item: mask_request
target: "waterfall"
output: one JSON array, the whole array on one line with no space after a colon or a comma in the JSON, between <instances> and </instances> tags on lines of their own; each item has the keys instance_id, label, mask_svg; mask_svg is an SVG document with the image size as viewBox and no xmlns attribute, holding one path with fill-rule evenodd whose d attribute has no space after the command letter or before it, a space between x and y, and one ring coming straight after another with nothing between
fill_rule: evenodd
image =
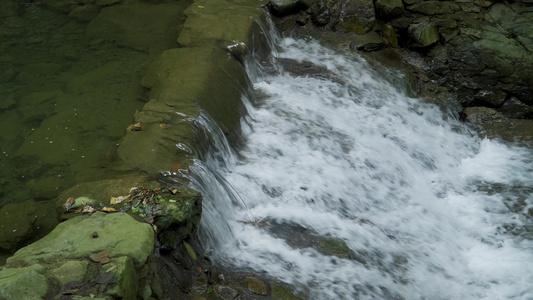
<instances>
[{"instance_id":1,"label":"waterfall","mask_svg":"<svg viewBox=\"0 0 533 300\"><path fill-rule=\"evenodd\" d=\"M236 154L222 141L212 148L211 158L193 165L193 186L204 194L204 211L201 223L201 236L214 262L233 268L254 270L290 284L311 299L533 299L533 225L527 215L533 207L532 150L478 137L466 126L434 105L407 96L383 78L358 55L338 53L314 41L286 38L279 41L279 52L274 53L271 61L247 63L255 94L252 99L243 97L249 114L241 120L246 143ZM224 140L224 135L211 125L204 126L218 139Z\"/></svg>"}]
</instances>

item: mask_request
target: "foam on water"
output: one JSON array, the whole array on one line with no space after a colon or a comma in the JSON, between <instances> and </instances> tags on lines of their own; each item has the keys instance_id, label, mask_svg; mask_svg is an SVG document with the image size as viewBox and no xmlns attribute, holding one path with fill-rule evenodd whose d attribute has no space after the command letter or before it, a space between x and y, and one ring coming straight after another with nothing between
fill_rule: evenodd
<instances>
[{"instance_id":1,"label":"foam on water","mask_svg":"<svg viewBox=\"0 0 533 300\"><path fill-rule=\"evenodd\" d=\"M432 105L405 96L375 73L360 59L340 55L311 41L283 39L278 57L324 68L325 72L317 75L295 75L283 70L258 78L254 85L259 100L248 104L246 147L240 153L242 159L231 169L223 170L220 190L206 191L202 231L213 258L220 263L241 268L252 268L306 290L312 299L533 299L533 245L531 240L506 233L503 228L506 223L517 227L531 225L525 218L526 210L533 205L533 196L527 193L533 189L532 150L505 145L486 139L479 139L462 124ZM315 245L326 238L343 241L349 249L349 257L340 258L321 251ZM504 203L519 196L525 203L523 211L511 212ZM199 164L195 173L208 174L208 170ZM305 234L309 243L295 243ZM516 187L527 192L520 195L513 194ZM224 192L233 189L232 196L221 196Z\"/></svg>"}]
</instances>

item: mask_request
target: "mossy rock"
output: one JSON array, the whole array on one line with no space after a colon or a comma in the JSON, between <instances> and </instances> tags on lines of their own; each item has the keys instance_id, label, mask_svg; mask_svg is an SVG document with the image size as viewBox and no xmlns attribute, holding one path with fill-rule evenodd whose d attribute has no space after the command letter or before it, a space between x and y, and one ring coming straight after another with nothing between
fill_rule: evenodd
<instances>
[{"instance_id":1,"label":"mossy rock","mask_svg":"<svg viewBox=\"0 0 533 300\"><path fill-rule=\"evenodd\" d=\"M89 261L83 260L68 260L57 268L51 271L50 274L53 277L62 285L64 285L72 281L82 281L84 278L88 268Z\"/></svg>"},{"instance_id":2,"label":"mossy rock","mask_svg":"<svg viewBox=\"0 0 533 300\"><path fill-rule=\"evenodd\" d=\"M228 58L228 52L214 44L202 46L167 50L152 64L142 80L143 85L150 89L151 98L173 108L174 110L189 115L186 117L196 119L200 114L200 108L208 112L224 133L230 133L240 130L241 97L243 92L247 90L248 80L244 69L237 60ZM195 138L187 133L187 141ZM175 143L171 143L172 148L175 152Z\"/></svg>"},{"instance_id":3,"label":"mossy rock","mask_svg":"<svg viewBox=\"0 0 533 300\"><path fill-rule=\"evenodd\" d=\"M154 233L152 227L148 224L138 222L125 213L116 213L108 214L97 212L90 216L82 216L71 219L60 224L50 233L42 239L19 250L11 257L7 259L7 267L20 267L38 263L55 264L66 259L87 259L90 254L103 250L108 250L110 258L125 256L129 256L137 267L143 265L154 248ZM95 238L93 232L98 233Z\"/></svg>"},{"instance_id":4,"label":"mossy rock","mask_svg":"<svg viewBox=\"0 0 533 300\"><path fill-rule=\"evenodd\" d=\"M48 287L46 278L39 273L44 268L40 265L36 264L28 267L18 268L6 268L0 269L0 299L42 299L47 292Z\"/></svg>"},{"instance_id":5,"label":"mossy rock","mask_svg":"<svg viewBox=\"0 0 533 300\"><path fill-rule=\"evenodd\" d=\"M198 202L201 196L199 192L188 188L178 188L176 194L171 196L163 202L159 201L159 208L161 209L161 213L155 219L155 223L159 230L164 230L173 224L182 224L190 221L192 216L200 213L199 209L201 209Z\"/></svg>"},{"instance_id":6,"label":"mossy rock","mask_svg":"<svg viewBox=\"0 0 533 300\"><path fill-rule=\"evenodd\" d=\"M277 282L271 284L271 296L273 299L282 300L301 300L306 299L297 295L299 294L297 294L289 285L282 283L277 283Z\"/></svg>"},{"instance_id":7,"label":"mossy rock","mask_svg":"<svg viewBox=\"0 0 533 300\"><path fill-rule=\"evenodd\" d=\"M350 258L351 256L350 250L344 241L340 239L334 238L321 238L318 242L317 247L317 251L323 254L328 255L336 256L340 258Z\"/></svg>"},{"instance_id":8,"label":"mossy rock","mask_svg":"<svg viewBox=\"0 0 533 300\"><path fill-rule=\"evenodd\" d=\"M199 45L216 41L222 41L225 47L241 42L250 47L254 46L254 35L258 34L257 21L265 20L266 16L264 11L261 7L263 3L261 1L255 2L237 2L221 0L199 0L187 8L185 13L188 17L177 40L180 45L185 46Z\"/></svg>"},{"instance_id":9,"label":"mossy rock","mask_svg":"<svg viewBox=\"0 0 533 300\"><path fill-rule=\"evenodd\" d=\"M113 280L117 284L106 292L112 296L116 298L129 299L136 299L138 290L139 290L137 273L132 260L129 257L125 256L123 257L119 257L111 261L111 264L116 264L117 267L115 273Z\"/></svg>"}]
</instances>

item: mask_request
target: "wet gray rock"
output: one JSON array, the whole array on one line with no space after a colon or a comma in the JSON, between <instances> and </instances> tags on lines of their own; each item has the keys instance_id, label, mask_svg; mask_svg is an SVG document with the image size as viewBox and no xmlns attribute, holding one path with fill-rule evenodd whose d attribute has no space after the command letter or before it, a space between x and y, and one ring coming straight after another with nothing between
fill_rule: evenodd
<instances>
[{"instance_id":1,"label":"wet gray rock","mask_svg":"<svg viewBox=\"0 0 533 300\"><path fill-rule=\"evenodd\" d=\"M430 22L430 18L424 18L418 23L413 23L409 26L408 30L409 36L414 40L412 46L417 47L425 47L434 44L439 41L439 34L436 26Z\"/></svg>"},{"instance_id":2,"label":"wet gray rock","mask_svg":"<svg viewBox=\"0 0 533 300\"><path fill-rule=\"evenodd\" d=\"M349 33L365 34L371 30L376 24L374 5L372 0L349 0L344 2L339 2L332 5L330 9L335 17L334 28L340 32Z\"/></svg>"},{"instance_id":3,"label":"wet gray rock","mask_svg":"<svg viewBox=\"0 0 533 300\"><path fill-rule=\"evenodd\" d=\"M385 46L385 42L383 38L379 36L376 32L371 32L367 34L362 36L357 37L354 42L351 43L351 47L356 49L360 51L369 52L377 50Z\"/></svg>"}]
</instances>

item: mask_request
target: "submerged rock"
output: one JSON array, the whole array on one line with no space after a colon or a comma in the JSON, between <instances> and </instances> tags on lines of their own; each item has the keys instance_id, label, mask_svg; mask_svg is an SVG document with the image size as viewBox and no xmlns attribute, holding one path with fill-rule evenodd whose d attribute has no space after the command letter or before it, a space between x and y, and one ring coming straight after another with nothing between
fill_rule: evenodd
<instances>
[{"instance_id":1,"label":"submerged rock","mask_svg":"<svg viewBox=\"0 0 533 300\"><path fill-rule=\"evenodd\" d=\"M40 237L41 232L47 230L57 224L54 214L49 214L50 207L42 203L31 201L26 201L21 203L15 203L7 204L0 209L0 217L2 221L0 228L0 249L12 251L24 243Z\"/></svg>"},{"instance_id":2,"label":"submerged rock","mask_svg":"<svg viewBox=\"0 0 533 300\"><path fill-rule=\"evenodd\" d=\"M246 281L248 288L249 289L253 292L257 294L264 295L268 295L267 286L264 282L254 277L248 277L247 276Z\"/></svg>"}]
</instances>

